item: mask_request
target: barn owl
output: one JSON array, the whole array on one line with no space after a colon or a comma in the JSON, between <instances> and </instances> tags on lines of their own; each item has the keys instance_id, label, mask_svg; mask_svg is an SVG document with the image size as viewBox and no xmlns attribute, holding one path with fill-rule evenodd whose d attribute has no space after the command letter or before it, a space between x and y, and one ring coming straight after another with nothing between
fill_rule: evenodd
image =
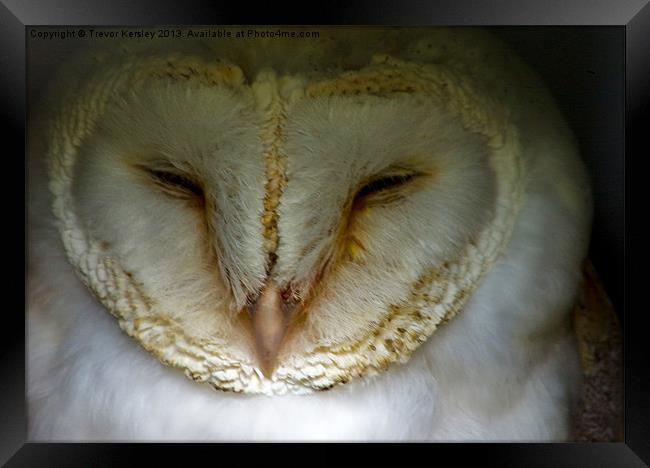
<instances>
[{"instance_id":1,"label":"barn owl","mask_svg":"<svg viewBox=\"0 0 650 468\"><path fill-rule=\"evenodd\" d=\"M458 28L376 29L324 28L318 38L197 38L94 41L63 66L29 121L28 401L31 440L567 440L579 384L579 362L569 318L587 249L591 215L590 190L571 132L540 80L509 49L485 31Z\"/></svg>"}]
</instances>

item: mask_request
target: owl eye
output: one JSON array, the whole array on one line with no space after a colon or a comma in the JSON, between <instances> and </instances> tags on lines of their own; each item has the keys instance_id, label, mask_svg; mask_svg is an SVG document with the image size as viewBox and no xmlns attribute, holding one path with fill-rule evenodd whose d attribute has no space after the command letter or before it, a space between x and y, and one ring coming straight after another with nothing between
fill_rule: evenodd
<instances>
[{"instance_id":1,"label":"owl eye","mask_svg":"<svg viewBox=\"0 0 650 468\"><path fill-rule=\"evenodd\" d=\"M414 180L420 175L416 173L398 173L382 176L374 179L364 185L356 194L356 198L361 198L376 194L382 194L391 192L396 189L406 185Z\"/></svg>"},{"instance_id":2,"label":"owl eye","mask_svg":"<svg viewBox=\"0 0 650 468\"><path fill-rule=\"evenodd\" d=\"M170 170L165 170L149 168L144 169L156 185L166 193L174 196L189 197L203 197L203 190L199 183L187 176L178 172Z\"/></svg>"}]
</instances>

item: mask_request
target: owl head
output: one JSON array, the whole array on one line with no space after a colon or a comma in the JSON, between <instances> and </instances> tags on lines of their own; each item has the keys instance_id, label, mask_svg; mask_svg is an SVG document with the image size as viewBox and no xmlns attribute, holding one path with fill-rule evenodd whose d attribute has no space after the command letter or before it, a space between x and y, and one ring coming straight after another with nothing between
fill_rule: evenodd
<instances>
[{"instance_id":1,"label":"owl head","mask_svg":"<svg viewBox=\"0 0 650 468\"><path fill-rule=\"evenodd\" d=\"M482 32L452 29L350 31L332 28L317 39L188 40L172 44L165 39L90 49L61 76L61 102L49 128L48 151L53 208L67 255L82 281L118 320L121 328L166 364L183 369L188 377L223 390L264 394L303 393L327 389L405 361L443 323L459 312L502 252L518 215L526 173L526 135L518 128L528 112L554 112L546 99L535 99L541 86L508 50Z\"/></svg>"}]
</instances>

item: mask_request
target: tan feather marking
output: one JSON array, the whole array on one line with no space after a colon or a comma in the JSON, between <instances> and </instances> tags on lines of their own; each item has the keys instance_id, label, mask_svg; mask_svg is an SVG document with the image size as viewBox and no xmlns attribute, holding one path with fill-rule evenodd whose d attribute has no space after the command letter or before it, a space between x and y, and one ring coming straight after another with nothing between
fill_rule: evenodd
<instances>
[{"instance_id":1,"label":"tan feather marking","mask_svg":"<svg viewBox=\"0 0 650 468\"><path fill-rule=\"evenodd\" d=\"M201 58L189 56L173 55L168 57L152 59L150 66L143 68L135 74L133 84L139 84L151 78L155 78L190 81L200 84L210 86L220 85L232 88L238 88L244 84L244 74L238 66L217 59L214 63L207 63Z\"/></svg>"},{"instance_id":2,"label":"tan feather marking","mask_svg":"<svg viewBox=\"0 0 650 468\"><path fill-rule=\"evenodd\" d=\"M396 93L422 93L442 104L450 111L460 117L465 127L469 130L482 133L488 137L496 137L505 117L492 112L489 116L485 114L486 109L499 107L486 105L485 100L475 93L470 84L452 68L438 64L434 66L407 62L384 55L378 55L373 58L373 64L361 70L346 72L335 78L313 82L307 86L305 94L309 97L330 96L342 96L362 93L367 95L386 96Z\"/></svg>"},{"instance_id":3,"label":"tan feather marking","mask_svg":"<svg viewBox=\"0 0 650 468\"><path fill-rule=\"evenodd\" d=\"M278 214L277 209L283 192L287 184L286 165L287 159L281 148L286 138L284 127L286 119L284 105L279 96L277 87L273 86L272 90L273 94L270 106L266 112L268 117L262 129L261 138L265 147L263 155L266 175L265 194L263 205L264 209L261 220L263 225L265 242L264 247L268 257L267 274L269 274L275 264L277 247L279 242L278 227Z\"/></svg>"}]
</instances>

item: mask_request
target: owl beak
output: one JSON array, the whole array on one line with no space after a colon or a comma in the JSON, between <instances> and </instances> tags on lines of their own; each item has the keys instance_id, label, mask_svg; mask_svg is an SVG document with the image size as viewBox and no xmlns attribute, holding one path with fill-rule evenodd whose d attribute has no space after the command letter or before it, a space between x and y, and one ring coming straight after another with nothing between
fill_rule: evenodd
<instances>
[{"instance_id":1,"label":"owl beak","mask_svg":"<svg viewBox=\"0 0 650 468\"><path fill-rule=\"evenodd\" d=\"M260 367L264 375L269 379L276 367L277 356L287 329L287 321L280 289L274 283L269 283L265 287L255 302L249 309L252 325L254 339Z\"/></svg>"}]
</instances>

